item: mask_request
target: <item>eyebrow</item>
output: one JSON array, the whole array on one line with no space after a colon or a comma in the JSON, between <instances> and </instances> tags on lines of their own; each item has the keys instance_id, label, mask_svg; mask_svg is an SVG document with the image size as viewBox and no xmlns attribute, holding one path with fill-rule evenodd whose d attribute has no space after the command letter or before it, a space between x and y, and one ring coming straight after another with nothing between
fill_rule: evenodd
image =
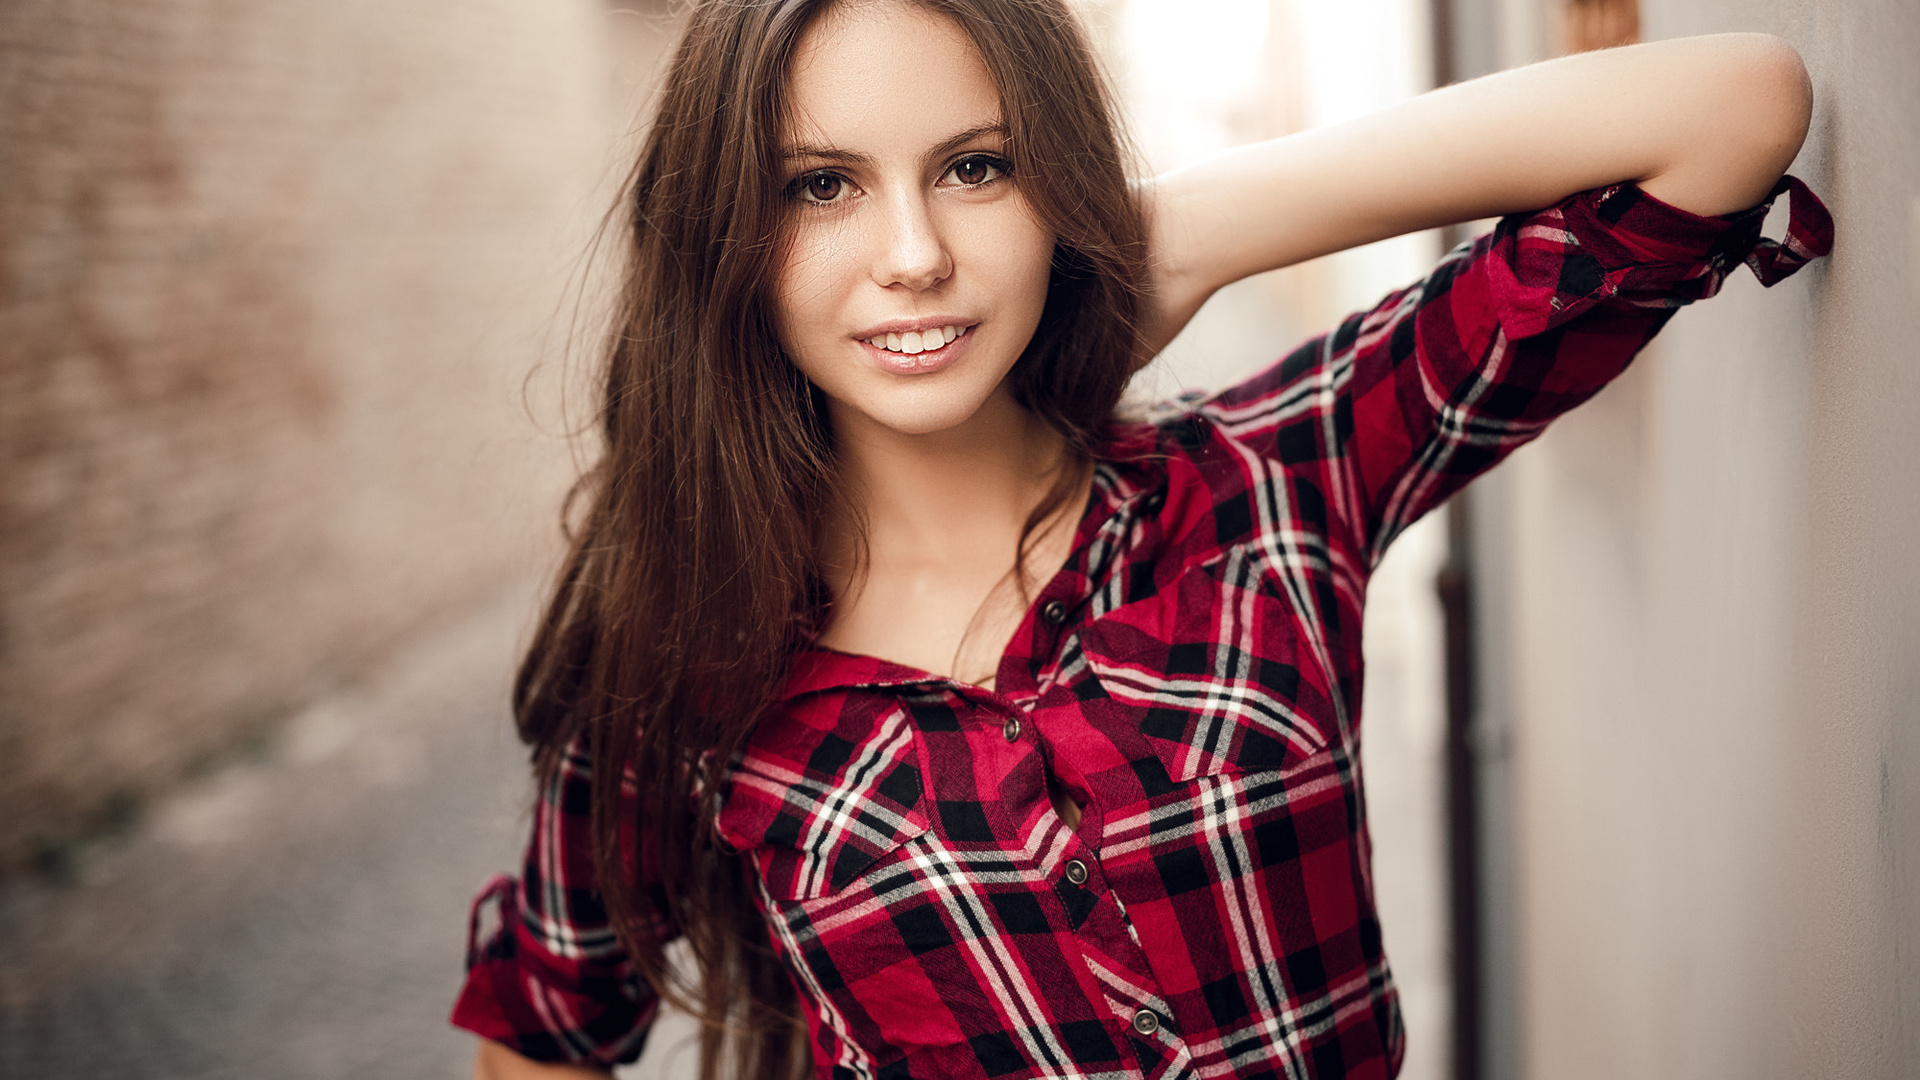
<instances>
[{"instance_id":1,"label":"eyebrow","mask_svg":"<svg viewBox=\"0 0 1920 1080\"><path fill-rule=\"evenodd\" d=\"M836 163L855 165L869 165L875 160L870 154L827 146L803 145L784 148L783 157L787 159L813 158ZM968 143L994 134L1005 140L1009 134L1006 124L998 120L964 130L944 140L930 150L926 157L930 159L938 158Z\"/></svg>"}]
</instances>

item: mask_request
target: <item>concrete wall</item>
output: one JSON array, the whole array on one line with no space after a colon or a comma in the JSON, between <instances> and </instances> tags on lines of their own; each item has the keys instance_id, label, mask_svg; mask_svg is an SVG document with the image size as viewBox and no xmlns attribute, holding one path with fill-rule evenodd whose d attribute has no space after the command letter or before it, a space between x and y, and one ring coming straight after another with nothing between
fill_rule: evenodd
<instances>
[{"instance_id":1,"label":"concrete wall","mask_svg":"<svg viewBox=\"0 0 1920 1080\"><path fill-rule=\"evenodd\" d=\"M599 211L611 102L605 9L591 0L400 0L296 5L265 0L15 0L0 7L0 869L54 850L370 664L410 633L543 564L554 529L554 495L571 468L550 410L545 431L529 419L521 388L534 372L535 410L549 406L563 287Z\"/></svg>"},{"instance_id":2,"label":"concrete wall","mask_svg":"<svg viewBox=\"0 0 1920 1080\"><path fill-rule=\"evenodd\" d=\"M1920 8L1905 0L1642 0L1646 38L1746 29L1784 34L1805 54L1818 90L1813 130L1795 170L1825 198L1839 225L1836 255L1769 291L1742 272L1720 297L1682 312L1627 376L1517 457L1480 495L1488 622L1488 755L1502 773L1495 826L1510 907L1496 909L1511 979L1510 1014L1489 1018L1510 1042L1489 1075L1541 1077L1903 1077L1920 1070L1920 846L1920 363Z\"/></svg>"}]
</instances>

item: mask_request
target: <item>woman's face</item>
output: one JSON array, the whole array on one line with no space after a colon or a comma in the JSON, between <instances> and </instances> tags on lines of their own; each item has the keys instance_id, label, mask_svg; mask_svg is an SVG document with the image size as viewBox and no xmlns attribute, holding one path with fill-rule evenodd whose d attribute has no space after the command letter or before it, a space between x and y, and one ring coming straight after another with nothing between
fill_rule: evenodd
<instances>
[{"instance_id":1,"label":"woman's face","mask_svg":"<svg viewBox=\"0 0 1920 1080\"><path fill-rule=\"evenodd\" d=\"M830 399L837 432L868 424L903 434L927 434L962 426L997 392L1037 326L1046 297L1054 237L1033 215L1008 164L1002 110L993 82L970 40L951 21L897 0L840 3L809 30L796 55L791 77L792 127L785 134L786 253L774 279L778 334L790 358Z\"/></svg>"}]
</instances>

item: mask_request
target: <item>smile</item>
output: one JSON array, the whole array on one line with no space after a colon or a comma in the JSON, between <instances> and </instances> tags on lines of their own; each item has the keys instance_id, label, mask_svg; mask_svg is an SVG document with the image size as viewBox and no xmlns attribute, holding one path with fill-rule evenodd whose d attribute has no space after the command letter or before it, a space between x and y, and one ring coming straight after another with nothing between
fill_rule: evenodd
<instances>
[{"instance_id":1,"label":"smile","mask_svg":"<svg viewBox=\"0 0 1920 1080\"><path fill-rule=\"evenodd\" d=\"M939 349L966 333L969 327L950 325L918 332L890 333L866 339L868 344L892 353L908 355L914 355Z\"/></svg>"},{"instance_id":2,"label":"smile","mask_svg":"<svg viewBox=\"0 0 1920 1080\"><path fill-rule=\"evenodd\" d=\"M868 354L882 370L898 375L926 375L943 369L956 360L970 342L972 327L961 323L913 331L891 332L858 339L859 343L872 351Z\"/></svg>"}]
</instances>

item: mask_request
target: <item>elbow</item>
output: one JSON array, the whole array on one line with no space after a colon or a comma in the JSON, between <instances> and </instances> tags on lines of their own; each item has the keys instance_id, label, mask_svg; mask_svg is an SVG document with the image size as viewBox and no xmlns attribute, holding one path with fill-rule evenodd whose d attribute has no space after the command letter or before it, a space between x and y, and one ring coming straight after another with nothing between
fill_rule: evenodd
<instances>
[{"instance_id":1,"label":"elbow","mask_svg":"<svg viewBox=\"0 0 1920 1080\"><path fill-rule=\"evenodd\" d=\"M1813 104L1813 89L1810 75L1798 50L1787 40L1773 35L1757 34L1753 72L1756 98L1766 103L1763 123L1765 144L1771 146L1778 157L1778 169L1783 172L1797 154L1808 132Z\"/></svg>"},{"instance_id":2,"label":"elbow","mask_svg":"<svg viewBox=\"0 0 1920 1080\"><path fill-rule=\"evenodd\" d=\"M1694 80L1699 107L1687 122L1671 130L1674 141L1671 159L1644 186L1658 196L1700 215L1724 214L1746 209L1764 199L1797 155L1808 132L1813 100L1811 81L1799 52L1786 40L1769 34L1743 33L1701 39Z\"/></svg>"},{"instance_id":3,"label":"elbow","mask_svg":"<svg viewBox=\"0 0 1920 1080\"><path fill-rule=\"evenodd\" d=\"M1773 34L1738 34L1737 62L1728 81L1728 153L1735 171L1753 176L1755 186L1765 191L1793 163L1808 133L1813 105L1812 81L1800 53L1790 42Z\"/></svg>"}]
</instances>

